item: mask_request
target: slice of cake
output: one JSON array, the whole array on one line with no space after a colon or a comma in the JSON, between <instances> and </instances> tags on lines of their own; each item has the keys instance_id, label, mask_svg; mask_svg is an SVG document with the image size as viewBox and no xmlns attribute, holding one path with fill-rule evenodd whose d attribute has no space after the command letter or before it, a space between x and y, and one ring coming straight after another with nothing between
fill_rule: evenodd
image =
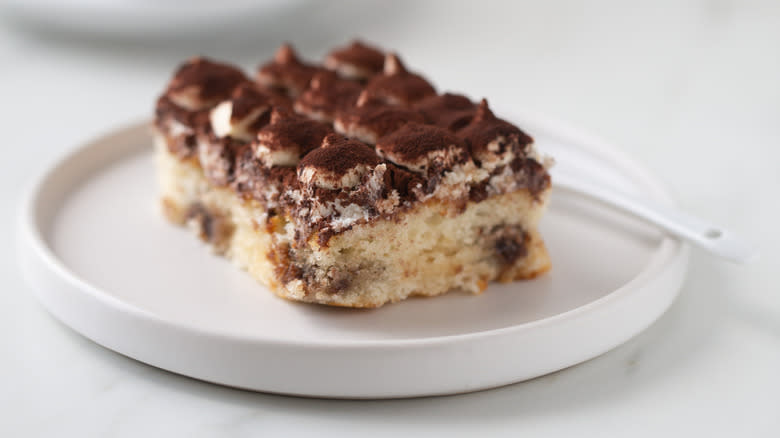
<instances>
[{"instance_id":1,"label":"slice of cake","mask_svg":"<svg viewBox=\"0 0 780 438\"><path fill-rule=\"evenodd\" d=\"M426 78L408 70L396 56L358 42L330 53L322 66L302 61L288 44L279 49L274 59L262 66L252 80L235 67L200 58L190 59L177 70L157 104L154 124L156 160L164 212L173 223L188 225L203 239L281 297L307 302L350 307L376 307L417 295L436 296L455 289L480 294L492 280L505 282L535 277L551 268L548 255L537 227L550 193L550 178L527 133L493 114L484 98L479 104L459 94L438 94Z\"/></svg>"}]
</instances>

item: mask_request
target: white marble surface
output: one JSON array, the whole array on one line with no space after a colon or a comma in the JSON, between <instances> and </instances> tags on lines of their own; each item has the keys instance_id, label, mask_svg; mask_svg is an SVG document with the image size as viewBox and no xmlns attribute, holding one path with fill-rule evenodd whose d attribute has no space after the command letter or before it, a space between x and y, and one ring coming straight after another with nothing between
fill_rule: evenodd
<instances>
[{"instance_id":1,"label":"white marble surface","mask_svg":"<svg viewBox=\"0 0 780 438\"><path fill-rule=\"evenodd\" d=\"M142 39L131 44L13 30L7 20L0 20L0 119L4 154L0 166L0 352L0 436L273 436L277 435L388 436L425 431L459 435L630 436L780 436L780 284L775 253L780 247L780 4L776 2L561 2L474 6L470 3L353 4L348 15L329 3L306 17L293 10L278 17L255 18L251 35L218 35L202 42L165 44ZM496 104L523 106L567 120L618 143L668 183L684 208L734 230L759 244L763 257L750 266L735 266L694 251L686 284L678 301L656 324L630 342L592 361L536 380L475 394L441 398L367 402L300 399L232 390L184 378L135 362L95 345L54 320L34 300L19 275L14 254L14 223L21 182L37 169L39 162L127 121L149 117L152 100L175 62L197 51L253 66L283 40L292 40L313 56L355 34L400 49L410 64L429 73L442 88L469 90L473 96L489 95Z\"/></svg>"}]
</instances>

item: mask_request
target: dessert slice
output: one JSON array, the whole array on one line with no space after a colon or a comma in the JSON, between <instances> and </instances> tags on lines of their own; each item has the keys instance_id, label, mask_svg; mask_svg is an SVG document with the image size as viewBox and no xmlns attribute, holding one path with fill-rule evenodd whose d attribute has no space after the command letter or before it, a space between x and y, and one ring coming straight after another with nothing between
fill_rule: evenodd
<instances>
[{"instance_id":1,"label":"dessert slice","mask_svg":"<svg viewBox=\"0 0 780 438\"><path fill-rule=\"evenodd\" d=\"M195 57L180 67L157 103L155 126L156 162L164 211L171 222L188 225L203 239L281 297L300 301L350 307L376 307L417 295L435 296L455 289L480 294L491 281L512 281L535 277L551 268L548 255L537 227L550 193L550 178L528 135L514 125L494 115L484 98L478 105L463 95L439 94L425 78L407 70L396 56L358 42L329 53L323 66L302 61L288 44L282 47L272 61L262 66L253 81L234 67Z\"/></svg>"}]
</instances>

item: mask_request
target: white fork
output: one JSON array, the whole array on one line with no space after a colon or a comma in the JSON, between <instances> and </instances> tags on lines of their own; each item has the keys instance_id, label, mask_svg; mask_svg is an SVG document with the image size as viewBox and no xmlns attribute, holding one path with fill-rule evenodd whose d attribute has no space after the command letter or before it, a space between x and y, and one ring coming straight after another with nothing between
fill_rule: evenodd
<instances>
[{"instance_id":1,"label":"white fork","mask_svg":"<svg viewBox=\"0 0 780 438\"><path fill-rule=\"evenodd\" d=\"M702 248L713 254L736 263L746 263L754 259L758 256L756 249L737 237L732 233L674 208L659 204L609 188L601 184L592 182L585 177L577 176L573 173L561 172L555 167L550 170L554 187L561 187L588 197L638 217Z\"/></svg>"}]
</instances>

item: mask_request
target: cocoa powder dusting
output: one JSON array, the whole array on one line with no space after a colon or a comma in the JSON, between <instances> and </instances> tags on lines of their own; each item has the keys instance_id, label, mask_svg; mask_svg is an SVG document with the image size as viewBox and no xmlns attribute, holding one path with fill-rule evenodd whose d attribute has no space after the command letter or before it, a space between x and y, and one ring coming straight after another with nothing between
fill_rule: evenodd
<instances>
[{"instance_id":1,"label":"cocoa powder dusting","mask_svg":"<svg viewBox=\"0 0 780 438\"><path fill-rule=\"evenodd\" d=\"M205 101L217 99L221 100L227 98L235 87L249 80L241 70L229 65L215 62L203 57L195 57L181 65L177 70L168 86L167 93L178 92L193 87L198 87L198 96Z\"/></svg>"},{"instance_id":2,"label":"cocoa powder dusting","mask_svg":"<svg viewBox=\"0 0 780 438\"><path fill-rule=\"evenodd\" d=\"M306 267L289 266L290 253L314 238L325 246L331 237L349 228L334 230L330 217L315 217L310 220L298 215L317 206L315 202L360 206L368 221L383 217L391 220L431 194L444 182L452 164L473 160L478 167L483 164L473 156L485 152L488 144L498 140L496 154L512 153L510 164L488 169L493 177L511 168L517 188L527 188L535 198L550 187L550 178L545 168L524 152L533 139L516 126L495 116L484 99L478 106L465 96L452 93L436 95L434 87L420 75L410 72L395 54L385 55L379 50L358 42L328 54L328 68L348 64L372 73L368 83L346 79L320 66L303 62L289 45L281 46L273 60L262 66L253 84L238 68L196 57L180 67L155 108L155 127L164 137L170 152L182 159L197 159L212 184L232 187L243 199L260 202L269 213L268 217L295 221L296 241L292 247L275 249L269 256L288 266L279 276L288 280L305 277ZM237 120L262 107L269 107L250 129L258 134L250 144L215 137L209 119L210 108L226 98L233 102L232 117ZM324 170L333 178L337 179L362 163L372 170L362 174L359 185L346 188L302 187L298 171L306 167ZM523 235L513 231L494 232L493 239L496 256L508 263L524 254ZM480 202L500 192L488 180L474 181L458 198L446 200L462 210L471 202ZM260 144L272 151L293 151L300 159L297 167L266 166L257 157ZM196 98L208 101L210 106L193 105L191 110L175 105L169 94L197 89ZM378 140L376 147L334 133L330 120L334 120L351 132L371 133ZM335 292L349 286L335 272L330 285ZM194 211L208 232L210 219L200 210ZM375 170L383 173L379 179L370 180ZM328 122L323 123L312 120L316 116ZM419 165L430 156L437 158ZM298 96L294 103L289 96Z\"/></svg>"},{"instance_id":3,"label":"cocoa powder dusting","mask_svg":"<svg viewBox=\"0 0 780 438\"><path fill-rule=\"evenodd\" d=\"M434 126L410 122L390 134L379 139L376 146L378 151L410 162L427 156L432 152L446 149L453 146L465 152L459 158L458 162L462 162L466 159L464 142L459 138L445 129Z\"/></svg>"},{"instance_id":4,"label":"cocoa powder dusting","mask_svg":"<svg viewBox=\"0 0 780 438\"><path fill-rule=\"evenodd\" d=\"M330 134L323 141L329 145L311 151L302 158L298 166L299 170L307 167L311 167L317 169L323 169L338 175L342 175L359 164L365 164L371 166L375 166L379 164L381 160L372 149L365 144L359 141L347 138L338 134Z\"/></svg>"},{"instance_id":5,"label":"cocoa powder dusting","mask_svg":"<svg viewBox=\"0 0 780 438\"><path fill-rule=\"evenodd\" d=\"M332 64L347 64L375 74L381 72L383 68L385 54L376 48L357 40L352 42L349 46L332 51L328 56Z\"/></svg>"}]
</instances>

